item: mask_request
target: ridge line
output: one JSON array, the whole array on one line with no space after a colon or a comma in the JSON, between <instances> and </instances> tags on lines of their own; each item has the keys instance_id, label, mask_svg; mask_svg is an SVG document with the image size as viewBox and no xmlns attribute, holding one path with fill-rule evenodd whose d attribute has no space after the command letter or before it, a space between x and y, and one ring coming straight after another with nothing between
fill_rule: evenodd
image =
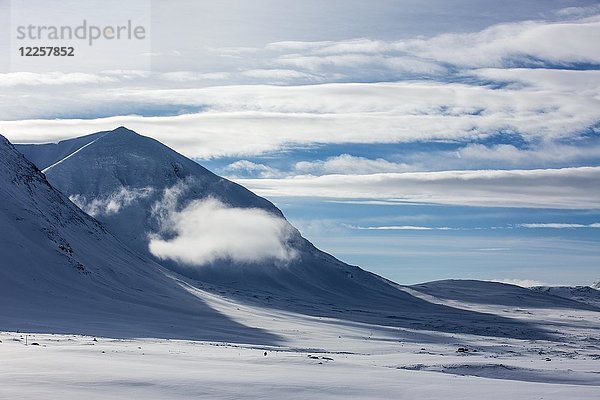
<instances>
[{"instance_id":1,"label":"ridge line","mask_svg":"<svg viewBox=\"0 0 600 400\"><path fill-rule=\"evenodd\" d=\"M111 132L107 132L90 142L84 145L73 152L69 154L60 160L47 167L40 171L43 173L45 173L50 169L66 160L82 150L88 146L89 146L106 136L106 135L110 133Z\"/></svg>"}]
</instances>

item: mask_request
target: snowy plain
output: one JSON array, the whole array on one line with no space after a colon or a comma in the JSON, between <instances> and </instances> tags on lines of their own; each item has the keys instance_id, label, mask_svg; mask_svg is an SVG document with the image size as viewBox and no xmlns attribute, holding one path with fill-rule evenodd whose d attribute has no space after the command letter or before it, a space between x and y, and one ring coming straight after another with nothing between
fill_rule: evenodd
<instances>
[{"instance_id":1,"label":"snowy plain","mask_svg":"<svg viewBox=\"0 0 600 400\"><path fill-rule=\"evenodd\" d=\"M143 398L147 399L208 398L273 398L450 399L597 399L600 392L600 311L557 308L531 308L452 301L452 305L488 313L509 314L514 318L528 321L556 334L555 340L529 340L447 333L433 325L430 330L416 330L352 322L340 319L314 317L233 302L225 297L187 287L212 308L243 325L259 327L279 336L282 343L274 346L229 342L140 338L114 338L59 334L0 332L0 397L30 399L42 398L63 399L84 397L92 399ZM434 296L433 301L445 301Z\"/></svg>"}]
</instances>

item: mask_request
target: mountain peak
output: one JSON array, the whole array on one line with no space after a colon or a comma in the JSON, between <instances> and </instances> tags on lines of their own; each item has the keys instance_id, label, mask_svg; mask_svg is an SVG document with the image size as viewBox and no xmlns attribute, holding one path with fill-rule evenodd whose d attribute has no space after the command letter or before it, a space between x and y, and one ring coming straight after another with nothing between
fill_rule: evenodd
<instances>
[{"instance_id":1,"label":"mountain peak","mask_svg":"<svg viewBox=\"0 0 600 400\"><path fill-rule=\"evenodd\" d=\"M140 136L138 133L124 126L120 126L115 129L111 131L106 132L108 133L117 134L133 134L139 136Z\"/></svg>"},{"instance_id":2,"label":"mountain peak","mask_svg":"<svg viewBox=\"0 0 600 400\"><path fill-rule=\"evenodd\" d=\"M14 147L13 145L7 138L0 134L0 147L8 149Z\"/></svg>"},{"instance_id":3,"label":"mountain peak","mask_svg":"<svg viewBox=\"0 0 600 400\"><path fill-rule=\"evenodd\" d=\"M1 135L0 136L0 164L2 168L0 175L5 177L10 176L14 179L16 178L21 181L26 181L35 180L40 178L38 169L34 165L27 161L24 156L19 153L8 139Z\"/></svg>"}]
</instances>

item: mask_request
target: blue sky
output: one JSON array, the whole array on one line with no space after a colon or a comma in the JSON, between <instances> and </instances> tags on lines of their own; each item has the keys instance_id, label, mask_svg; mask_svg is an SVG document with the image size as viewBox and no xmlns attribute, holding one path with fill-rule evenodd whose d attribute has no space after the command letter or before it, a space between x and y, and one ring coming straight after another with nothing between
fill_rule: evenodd
<instances>
[{"instance_id":1,"label":"blue sky","mask_svg":"<svg viewBox=\"0 0 600 400\"><path fill-rule=\"evenodd\" d=\"M95 18L96 23L139 17L150 33L146 42L125 50L101 44L93 56L71 60L69 65L17 62L0 67L0 132L17 143L54 141L123 125L161 141L220 174L237 181L274 201L303 234L324 250L403 284L452 277L566 284L587 284L600 278L600 20L600 6L594 1L482 1L312 1L300 2L263 0L254 2L135 1L117 14L109 2L59 2L47 11L69 23ZM1 2L4 11L12 16L13 26L49 3L33 2ZM16 46L14 40L3 41L0 48Z\"/></svg>"}]
</instances>

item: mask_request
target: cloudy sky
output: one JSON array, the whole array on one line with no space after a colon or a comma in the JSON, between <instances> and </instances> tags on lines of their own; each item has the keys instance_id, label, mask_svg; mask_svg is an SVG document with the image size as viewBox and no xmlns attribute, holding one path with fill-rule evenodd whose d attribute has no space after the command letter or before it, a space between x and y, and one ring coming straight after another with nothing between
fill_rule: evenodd
<instances>
[{"instance_id":1,"label":"cloudy sky","mask_svg":"<svg viewBox=\"0 0 600 400\"><path fill-rule=\"evenodd\" d=\"M63 139L123 125L161 141L224 176L230 177L275 202L308 239L338 257L405 284L448 277L532 281L554 284L587 284L600 278L600 6L594 1L547 0L539 1L443 1L269 0L239 1L148 1L116 2L34 1L2 1L0 11L11 27L0 47L12 55L0 65L0 132L14 142L38 143ZM81 57L36 62L17 56L16 26L30 24L78 24L84 18L94 25L120 24L129 20L146 27L147 39L136 42L71 43Z\"/></svg>"}]
</instances>

